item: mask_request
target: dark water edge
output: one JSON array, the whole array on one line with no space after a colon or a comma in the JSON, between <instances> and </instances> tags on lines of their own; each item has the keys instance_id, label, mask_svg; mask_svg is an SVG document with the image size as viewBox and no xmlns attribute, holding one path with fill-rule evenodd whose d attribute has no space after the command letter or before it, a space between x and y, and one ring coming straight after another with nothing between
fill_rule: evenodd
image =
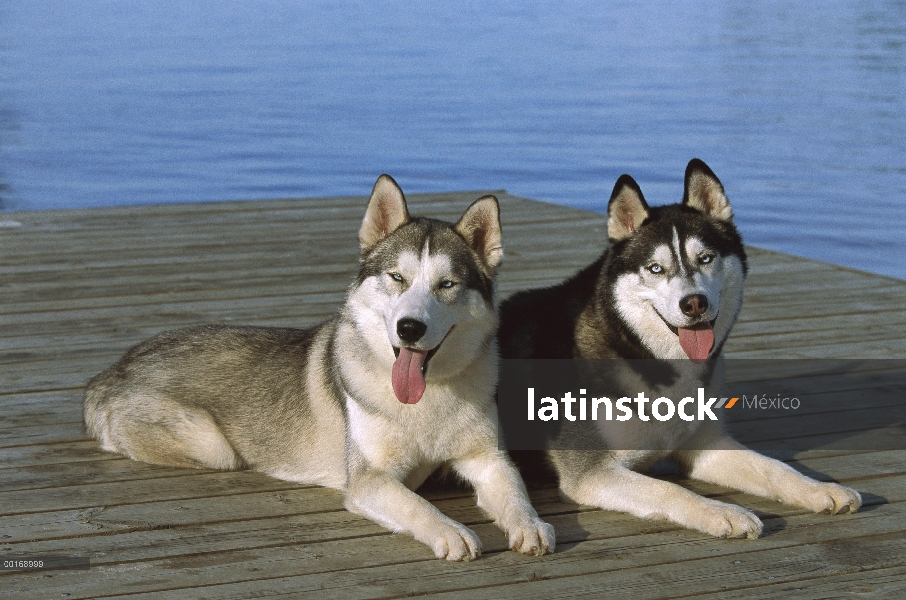
<instances>
[{"instance_id":1,"label":"dark water edge","mask_svg":"<svg viewBox=\"0 0 906 600\"><path fill-rule=\"evenodd\" d=\"M519 195L603 212L613 183L624 172L634 175L652 205L679 200L684 166L692 156L704 159L724 182L747 243L906 279L906 77L906 6L901 2L804 2L671 2L629 7L614 3L520 4L515 6L264 2L238 3L138 1L45 3L21 0L0 5L0 209L25 210L220 200L367 194L378 173L390 172L408 193L470 189L504 189Z\"/></svg>"}]
</instances>

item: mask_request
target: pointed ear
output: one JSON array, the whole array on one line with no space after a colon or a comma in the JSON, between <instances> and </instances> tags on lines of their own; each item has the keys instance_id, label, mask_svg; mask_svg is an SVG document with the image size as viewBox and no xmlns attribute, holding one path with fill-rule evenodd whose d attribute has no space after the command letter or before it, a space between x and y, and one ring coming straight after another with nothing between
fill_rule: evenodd
<instances>
[{"instance_id":1,"label":"pointed ear","mask_svg":"<svg viewBox=\"0 0 906 600\"><path fill-rule=\"evenodd\" d=\"M649 208L638 185L631 176L625 174L620 176L615 185L608 206L608 236L611 242L616 243L633 235L649 215Z\"/></svg>"},{"instance_id":2,"label":"pointed ear","mask_svg":"<svg viewBox=\"0 0 906 600\"><path fill-rule=\"evenodd\" d=\"M401 226L409 222L410 218L402 191L393 179L388 175L384 174L379 177L374 186L359 233L360 245L363 252L370 248Z\"/></svg>"},{"instance_id":3,"label":"pointed ear","mask_svg":"<svg viewBox=\"0 0 906 600\"><path fill-rule=\"evenodd\" d=\"M704 162L698 159L692 159L686 168L684 190L683 204L695 209L709 216L725 221L731 221L733 216L732 209L721 182Z\"/></svg>"},{"instance_id":4,"label":"pointed ear","mask_svg":"<svg viewBox=\"0 0 906 600\"><path fill-rule=\"evenodd\" d=\"M470 247L476 252L486 266L493 271L501 264L503 255L501 229L499 215L499 205L496 197L489 195L476 200L466 211L453 229L462 236Z\"/></svg>"}]
</instances>

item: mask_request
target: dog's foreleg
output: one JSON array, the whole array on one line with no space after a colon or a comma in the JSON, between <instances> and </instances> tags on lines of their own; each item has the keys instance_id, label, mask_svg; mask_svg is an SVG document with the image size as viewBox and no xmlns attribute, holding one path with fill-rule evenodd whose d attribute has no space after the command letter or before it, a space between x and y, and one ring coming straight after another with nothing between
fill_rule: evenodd
<instances>
[{"instance_id":1,"label":"dog's foreleg","mask_svg":"<svg viewBox=\"0 0 906 600\"><path fill-rule=\"evenodd\" d=\"M462 476L473 485L476 491L478 505L492 516L508 537L510 548L523 553L539 556L553 551L556 543L553 527L539 518L531 504L524 484L517 470L504 453L496 449L452 461L453 468Z\"/></svg>"},{"instance_id":2,"label":"dog's foreleg","mask_svg":"<svg viewBox=\"0 0 906 600\"><path fill-rule=\"evenodd\" d=\"M762 530L762 523L753 513L741 507L705 498L672 483L656 479L633 471L614 461L602 463L584 470L573 470L566 464L555 458L555 465L559 468L561 492L569 499L578 503L631 514L645 519L665 519L686 527L718 537L740 537L757 538Z\"/></svg>"},{"instance_id":3,"label":"dog's foreleg","mask_svg":"<svg viewBox=\"0 0 906 600\"><path fill-rule=\"evenodd\" d=\"M395 532L409 532L419 541L429 546L437 557L454 561L475 559L481 552L481 543L478 537L468 528L444 515L428 501L416 494L388 473L364 465L351 470L347 486L345 505L348 510L368 518Z\"/></svg>"},{"instance_id":4,"label":"dog's foreleg","mask_svg":"<svg viewBox=\"0 0 906 600\"><path fill-rule=\"evenodd\" d=\"M836 514L855 512L861 505L861 496L857 491L837 484L817 481L800 473L787 464L767 457L750 450L726 435L721 435L701 450L689 450L678 453L680 460L688 466L690 477L805 508L814 512Z\"/></svg>"}]
</instances>

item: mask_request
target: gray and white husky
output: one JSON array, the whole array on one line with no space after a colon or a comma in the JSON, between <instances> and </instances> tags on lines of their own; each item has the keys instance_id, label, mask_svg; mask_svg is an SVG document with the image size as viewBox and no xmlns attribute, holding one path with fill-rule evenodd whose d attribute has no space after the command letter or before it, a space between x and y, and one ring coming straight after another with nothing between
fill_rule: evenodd
<instances>
[{"instance_id":1,"label":"gray and white husky","mask_svg":"<svg viewBox=\"0 0 906 600\"><path fill-rule=\"evenodd\" d=\"M673 359L703 363L718 356L741 308L747 264L742 240L732 221L733 214L722 184L704 162L694 158L686 168L684 197L680 204L649 208L636 182L628 174L618 178L608 205L608 248L598 260L558 286L518 293L501 304L499 339L502 359ZM669 422L637 422L635 430L624 428L618 432L673 441L667 449L644 449L644 444L599 451L547 450L547 457L557 473L561 492L573 501L648 518L661 518L716 536L757 538L763 526L755 514L738 506L704 498L681 487L640 473L661 458L670 457L693 478L795 505L817 512L841 513L857 511L862 499L856 491L839 485L814 481L783 463L748 450L728 436L714 420L691 423L677 420Z\"/></svg>"},{"instance_id":2,"label":"gray and white husky","mask_svg":"<svg viewBox=\"0 0 906 600\"><path fill-rule=\"evenodd\" d=\"M138 461L175 466L255 470L277 478L345 490L345 507L396 532L407 531L442 558L467 561L480 555L481 541L471 530L447 517L413 491L438 467L449 467L475 487L479 503L508 535L511 549L537 556L554 550L554 530L531 507L522 479L497 442L497 414L494 399L497 371L495 275L502 258L498 203L492 195L474 201L457 224L410 216L402 191L386 174L376 181L359 234L361 249L360 270L339 315L311 329L298 329L207 325L164 333L133 348L122 359L88 383L83 416L88 430L107 451L120 452Z\"/></svg>"}]
</instances>

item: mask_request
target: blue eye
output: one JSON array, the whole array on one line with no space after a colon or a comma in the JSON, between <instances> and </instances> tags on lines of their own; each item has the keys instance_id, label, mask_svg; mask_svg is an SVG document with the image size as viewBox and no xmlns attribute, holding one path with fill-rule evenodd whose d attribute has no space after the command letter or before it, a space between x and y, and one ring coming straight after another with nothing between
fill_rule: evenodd
<instances>
[{"instance_id":1,"label":"blue eye","mask_svg":"<svg viewBox=\"0 0 906 600\"><path fill-rule=\"evenodd\" d=\"M456 283L450 280L445 280L440 283L440 287L443 288L452 288L455 284Z\"/></svg>"},{"instance_id":2,"label":"blue eye","mask_svg":"<svg viewBox=\"0 0 906 600\"><path fill-rule=\"evenodd\" d=\"M657 263L654 263L648 266L649 271L654 274L659 274L663 272L663 267Z\"/></svg>"},{"instance_id":3,"label":"blue eye","mask_svg":"<svg viewBox=\"0 0 906 600\"><path fill-rule=\"evenodd\" d=\"M394 281L398 282L402 282L404 281L402 276L398 273L394 272L387 273Z\"/></svg>"},{"instance_id":4,"label":"blue eye","mask_svg":"<svg viewBox=\"0 0 906 600\"><path fill-rule=\"evenodd\" d=\"M714 259L714 255L709 254L705 254L701 256L700 255L699 260L700 264L707 264L711 263Z\"/></svg>"}]
</instances>

